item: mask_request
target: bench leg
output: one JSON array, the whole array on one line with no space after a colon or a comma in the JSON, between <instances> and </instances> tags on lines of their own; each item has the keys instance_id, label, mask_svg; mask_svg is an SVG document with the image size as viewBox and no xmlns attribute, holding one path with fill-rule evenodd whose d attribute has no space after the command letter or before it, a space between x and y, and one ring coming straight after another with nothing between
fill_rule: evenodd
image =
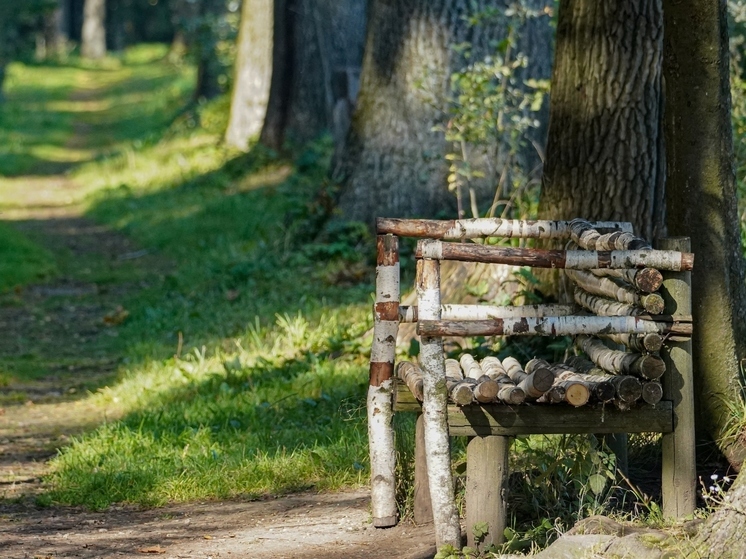
<instances>
[{"instance_id":1,"label":"bench leg","mask_svg":"<svg viewBox=\"0 0 746 559\"><path fill-rule=\"evenodd\" d=\"M424 418L422 414L418 414L416 422L415 433L415 459L414 482L414 520L417 525L429 524L433 523L433 513L428 479L424 433Z\"/></svg>"},{"instance_id":2,"label":"bench leg","mask_svg":"<svg viewBox=\"0 0 746 559\"><path fill-rule=\"evenodd\" d=\"M666 372L663 377L664 398L673 402L674 432L662 435L662 489L664 517L676 519L693 514L696 506L696 473L692 341L668 342L661 355L666 365ZM692 314L691 285L691 272L666 272L661 293L664 297L666 313L688 315ZM688 238L674 238L660 240L660 248L685 252L690 251L690 242Z\"/></svg>"},{"instance_id":3,"label":"bench leg","mask_svg":"<svg viewBox=\"0 0 746 559\"><path fill-rule=\"evenodd\" d=\"M504 531L507 524L506 495L508 472L508 454L511 438L503 436L472 437L467 445L466 498L466 529L468 546L483 549L491 544L498 545L504 541ZM474 536L474 526L481 523L487 523L488 534L480 541Z\"/></svg>"}]
</instances>

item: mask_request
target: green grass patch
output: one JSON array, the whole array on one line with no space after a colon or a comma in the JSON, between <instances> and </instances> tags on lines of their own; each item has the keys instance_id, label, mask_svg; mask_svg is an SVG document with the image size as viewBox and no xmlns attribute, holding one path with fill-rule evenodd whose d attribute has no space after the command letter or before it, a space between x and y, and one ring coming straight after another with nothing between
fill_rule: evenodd
<instances>
[{"instance_id":1,"label":"green grass patch","mask_svg":"<svg viewBox=\"0 0 746 559\"><path fill-rule=\"evenodd\" d=\"M54 275L56 271L56 264L52 254L7 224L0 222L0 293L5 292L17 286L21 286L28 283L42 281Z\"/></svg>"},{"instance_id":2,"label":"green grass patch","mask_svg":"<svg viewBox=\"0 0 746 559\"><path fill-rule=\"evenodd\" d=\"M87 216L129 236L158 266L140 278L136 271L106 270L94 262L78 262L76 273L115 291L122 282L139 281L140 288L120 301L130 315L114 329L106 349L121 356L117 382L92 394L91 400L120 418L78 438L55 459L44 502L60 502L102 508L119 501L150 505L166 502L282 493L303 488L337 488L365 483L368 475L367 440L364 413L368 340L363 336L372 326L369 305L372 288L374 248L370 235L356 226L339 228L327 242L314 241L331 152L329 140L313 143L284 158L259 147L244 155L221 145L229 108L227 96L195 107L188 104L193 70L146 57L133 64L126 55L119 66L108 63L105 69L75 68L74 81L87 83L84 96L89 111L77 114L72 125L89 127L83 149L97 148L93 156L74 167L69 175L75 186L72 197L84 202Z\"/></svg>"}]
</instances>

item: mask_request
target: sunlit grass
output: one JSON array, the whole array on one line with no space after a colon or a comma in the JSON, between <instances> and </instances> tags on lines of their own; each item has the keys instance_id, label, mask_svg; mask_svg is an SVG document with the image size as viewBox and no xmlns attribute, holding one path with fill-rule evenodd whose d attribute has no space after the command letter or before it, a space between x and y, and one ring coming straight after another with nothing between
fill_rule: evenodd
<instances>
[{"instance_id":1,"label":"sunlit grass","mask_svg":"<svg viewBox=\"0 0 746 559\"><path fill-rule=\"evenodd\" d=\"M117 382L90 395L88 402L105 411L111 422L75 440L53 461L44 502L60 502L101 508L117 501L159 505L165 502L281 493L304 488L330 489L366 483L368 469L364 407L370 310L372 242L362 234L338 241L349 244L344 257L314 241L315 196L324 187L331 150L327 140L310 145L288 158L255 147L248 156L225 148L222 142L228 111L227 96L197 107L190 104L193 70L140 52L134 65L128 55L99 67L30 68L30 79L14 85L3 117L22 161L4 161L0 152L0 173L17 176L0 180L0 206L7 214L31 206L83 206L87 216L131 237L140 248L163 265L135 292L120 301L129 314L106 347L121 363ZM75 273L91 269L85 280L116 288L117 281L136 281L140 272L108 271L86 262ZM18 116L25 104L36 107L39 121L49 121L47 132ZM353 264L364 270L353 282L336 275ZM44 175L62 170L70 170L53 185ZM23 183L34 179L41 188L25 190ZM54 88L44 88L45 74Z\"/></svg>"}]
</instances>

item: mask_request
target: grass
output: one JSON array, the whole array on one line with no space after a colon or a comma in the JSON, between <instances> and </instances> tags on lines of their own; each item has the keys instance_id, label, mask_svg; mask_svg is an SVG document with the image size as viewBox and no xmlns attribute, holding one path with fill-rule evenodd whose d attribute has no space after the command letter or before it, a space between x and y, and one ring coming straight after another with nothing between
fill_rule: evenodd
<instances>
[{"instance_id":1,"label":"grass","mask_svg":"<svg viewBox=\"0 0 746 559\"><path fill-rule=\"evenodd\" d=\"M56 263L50 253L14 229L0 222L0 261L0 293L5 292L15 287L33 282L38 282L52 277L56 271Z\"/></svg>"},{"instance_id":2,"label":"grass","mask_svg":"<svg viewBox=\"0 0 746 559\"><path fill-rule=\"evenodd\" d=\"M370 299L374 248L368 235L353 227L335 244L314 243L318 191L323 190L332 145L324 139L284 157L257 148L247 155L225 149L221 140L227 117L227 97L196 106L190 104L193 69L175 65L153 54L106 61L105 66L13 66L4 114L5 134L16 134L14 151L0 165L4 177L0 207L10 212L36 207L77 205L88 217L130 238L157 266L114 269L58 251L17 282L26 284L54 271L116 291L122 284L138 284L119 301L129 314L103 346L85 351L102 351L117 362L116 380L88 395L89 401L117 419L73 440L53 461L42 503L80 504L97 509L119 502L153 505L187 500L261 496L305 488L328 489L367 483L367 439L364 415ZM67 188L32 194L22 187L30 174L57 179L64 168ZM2 365L24 378L39 376L40 357L29 367L9 356ZM48 240L32 236L21 253L43 255ZM47 354L36 345L28 354ZM22 116L33 111L32 122Z\"/></svg>"}]
</instances>

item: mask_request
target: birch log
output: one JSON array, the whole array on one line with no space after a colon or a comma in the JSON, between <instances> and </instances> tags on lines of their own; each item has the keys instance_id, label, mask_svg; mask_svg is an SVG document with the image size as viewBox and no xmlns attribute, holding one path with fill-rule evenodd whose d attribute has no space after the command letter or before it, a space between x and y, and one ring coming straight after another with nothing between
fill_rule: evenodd
<instances>
[{"instance_id":1,"label":"birch log","mask_svg":"<svg viewBox=\"0 0 746 559\"><path fill-rule=\"evenodd\" d=\"M593 224L583 219L573 219L570 223L570 231L572 240L582 248L588 250L629 250L652 249L651 245L645 240L635 236L630 231L619 231L603 234L596 229Z\"/></svg>"},{"instance_id":2,"label":"birch log","mask_svg":"<svg viewBox=\"0 0 746 559\"><path fill-rule=\"evenodd\" d=\"M419 367L410 362L403 361L398 363L396 367L396 376L403 381L417 400L421 402L423 399L423 372Z\"/></svg>"},{"instance_id":3,"label":"birch log","mask_svg":"<svg viewBox=\"0 0 746 559\"><path fill-rule=\"evenodd\" d=\"M599 340L588 336L578 336L575 340L576 346L585 352L591 360L604 370L617 374L629 374L636 375L649 380L659 379L665 371L665 365L662 359L656 356L631 353L610 349Z\"/></svg>"},{"instance_id":4,"label":"birch log","mask_svg":"<svg viewBox=\"0 0 746 559\"><path fill-rule=\"evenodd\" d=\"M424 375L424 387L423 412L427 470L431 496L436 542L437 547L449 544L458 550L461 546L461 536L458 512L456 508L454 494L454 483L451 469L450 446L447 417L446 375L442 339L438 337L421 336L420 360ZM439 320L441 307L439 262L435 260L417 260L417 290L419 310L423 319Z\"/></svg>"},{"instance_id":5,"label":"birch log","mask_svg":"<svg viewBox=\"0 0 746 559\"><path fill-rule=\"evenodd\" d=\"M485 375L485 371L480 367L479 363L469 354L463 354L459 361L465 376L470 378L477 379Z\"/></svg>"},{"instance_id":6,"label":"birch log","mask_svg":"<svg viewBox=\"0 0 746 559\"><path fill-rule=\"evenodd\" d=\"M514 382L508 375L502 363L495 357L490 356L485 358L481 362L481 367L485 374L496 382L498 387L497 399L504 403L512 405L517 405L524 402L526 397L526 391L521 387L517 386Z\"/></svg>"},{"instance_id":7,"label":"birch log","mask_svg":"<svg viewBox=\"0 0 746 559\"><path fill-rule=\"evenodd\" d=\"M673 251L642 250L626 251L547 250L489 246L476 244L455 243L426 239L418 241L416 252L417 258L503 264L544 268L560 268L582 270L614 268L618 269L651 267L661 270L679 271L692 269L694 254Z\"/></svg>"},{"instance_id":8,"label":"birch log","mask_svg":"<svg viewBox=\"0 0 746 559\"><path fill-rule=\"evenodd\" d=\"M536 400L537 403L546 403L555 404L560 403L565 401L565 388L558 384L554 384L546 393Z\"/></svg>"},{"instance_id":9,"label":"birch log","mask_svg":"<svg viewBox=\"0 0 746 559\"><path fill-rule=\"evenodd\" d=\"M573 292L575 303L599 316L638 316L645 313L644 309L625 303L623 303L588 293L576 285Z\"/></svg>"},{"instance_id":10,"label":"birch log","mask_svg":"<svg viewBox=\"0 0 746 559\"><path fill-rule=\"evenodd\" d=\"M648 315L635 317L621 316L579 316L508 319L496 319L488 321L461 321L421 320L417 323L417 332L422 336L455 336L459 337L474 336L498 336L531 335L556 336L608 333L653 333L666 334L670 333L681 336L691 336L692 326L690 321L668 320L666 316L652 317Z\"/></svg>"},{"instance_id":11,"label":"birch log","mask_svg":"<svg viewBox=\"0 0 746 559\"><path fill-rule=\"evenodd\" d=\"M527 397L534 399L541 397L544 393L550 389L554 382L554 375L549 369L541 367L533 368L530 373L522 369L519 362L514 357L509 357L502 361L509 376L516 384L520 388L525 392Z\"/></svg>"},{"instance_id":12,"label":"birch log","mask_svg":"<svg viewBox=\"0 0 746 559\"><path fill-rule=\"evenodd\" d=\"M570 238L570 221L538 221L512 220L496 218L482 218L459 220L435 220L413 219L377 218L376 223L378 234L391 234L407 237L426 238L450 240L460 240L487 237L548 239L553 238ZM605 222L593 222L592 226L598 229L610 229L632 232L632 223L624 222Z\"/></svg>"},{"instance_id":13,"label":"birch log","mask_svg":"<svg viewBox=\"0 0 746 559\"><path fill-rule=\"evenodd\" d=\"M376 294L374 312L374 333L371 351L367 405L369 444L371 471L371 500L373 523L375 527L389 527L396 524L398 513L396 502L395 458L394 434L392 423L393 413L392 404L393 374L395 355L395 346L398 330L399 276L398 239L391 235L377 237Z\"/></svg>"},{"instance_id":14,"label":"birch log","mask_svg":"<svg viewBox=\"0 0 746 559\"><path fill-rule=\"evenodd\" d=\"M470 405L473 401L474 397L472 384L474 383L464 379L458 379L446 376L446 386L449 398L455 404L461 406Z\"/></svg>"},{"instance_id":15,"label":"birch log","mask_svg":"<svg viewBox=\"0 0 746 559\"><path fill-rule=\"evenodd\" d=\"M533 317L554 316L567 316L576 313L578 309L573 305L548 304L542 305L505 306L489 305L470 305L446 304L441 307L441 318L445 320L487 320L497 318L512 318L529 316ZM418 321L418 309L417 305L409 306L400 305L399 310L399 319L401 323L414 323Z\"/></svg>"},{"instance_id":16,"label":"birch log","mask_svg":"<svg viewBox=\"0 0 746 559\"><path fill-rule=\"evenodd\" d=\"M652 405L656 404L660 402L663 396L663 389L662 384L656 381L651 381L643 383L642 388L642 399L647 403Z\"/></svg>"},{"instance_id":17,"label":"birch log","mask_svg":"<svg viewBox=\"0 0 746 559\"><path fill-rule=\"evenodd\" d=\"M446 359L445 364L446 376L456 379L463 379L464 375L460 366L459 361L452 359Z\"/></svg>"},{"instance_id":18,"label":"birch log","mask_svg":"<svg viewBox=\"0 0 746 559\"><path fill-rule=\"evenodd\" d=\"M612 277L626 282L634 286L642 292L649 293L658 291L662 285L663 279L661 272L653 268L643 268L641 269L595 269L591 270L592 274L602 277Z\"/></svg>"},{"instance_id":19,"label":"birch log","mask_svg":"<svg viewBox=\"0 0 746 559\"><path fill-rule=\"evenodd\" d=\"M566 363L581 374L585 374L592 379L598 379L612 383L614 387L616 396L616 400L627 406L639 400L642 394L642 385L638 379L632 376L626 375L610 375L604 370L598 367L592 362L584 358L578 356L574 356L567 359Z\"/></svg>"},{"instance_id":20,"label":"birch log","mask_svg":"<svg viewBox=\"0 0 746 559\"><path fill-rule=\"evenodd\" d=\"M559 364L551 364L545 360L534 358L527 365L527 369L531 371L539 369L547 369L551 371L555 378L553 385L563 388L565 392L564 400L574 406L578 407L586 404L589 400L591 392L590 387L584 380L580 379L561 378L562 373L568 372L569 367Z\"/></svg>"},{"instance_id":21,"label":"birch log","mask_svg":"<svg viewBox=\"0 0 746 559\"><path fill-rule=\"evenodd\" d=\"M623 345L634 352L643 353L656 353L663 347L663 338L660 334L650 333L648 334L600 334L598 335L615 343Z\"/></svg>"},{"instance_id":22,"label":"birch log","mask_svg":"<svg viewBox=\"0 0 746 559\"><path fill-rule=\"evenodd\" d=\"M583 375L569 368L562 370L564 368L557 366L561 371L556 375L558 379L562 380L582 382L588 387L592 400L601 403L612 401L616 395L616 390L614 385L610 379L614 377Z\"/></svg>"},{"instance_id":23,"label":"birch log","mask_svg":"<svg viewBox=\"0 0 746 559\"><path fill-rule=\"evenodd\" d=\"M662 296L656 293L641 294L636 291L630 286L625 284L621 284L609 278L597 276L589 272L568 269L564 271L569 278L585 291L592 294L611 298L617 301L644 308L648 312L652 314L661 314L664 308L664 304Z\"/></svg>"}]
</instances>

